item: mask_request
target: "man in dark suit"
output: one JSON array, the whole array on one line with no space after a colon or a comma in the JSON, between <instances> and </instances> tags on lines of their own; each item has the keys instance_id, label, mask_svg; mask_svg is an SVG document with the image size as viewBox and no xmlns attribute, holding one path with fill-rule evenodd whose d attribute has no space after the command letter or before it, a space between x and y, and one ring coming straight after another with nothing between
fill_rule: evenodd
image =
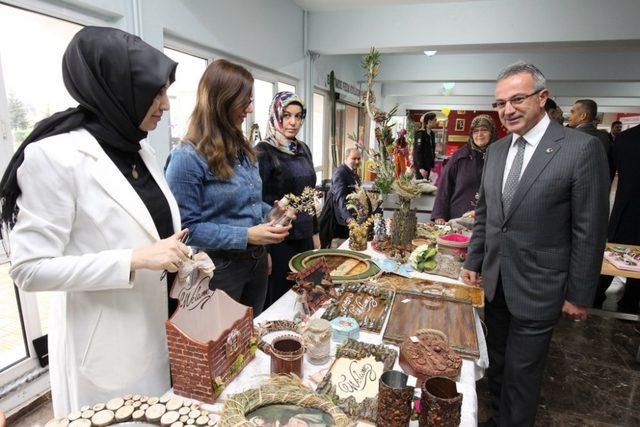
<instances>
[{"instance_id":1,"label":"man in dark suit","mask_svg":"<svg viewBox=\"0 0 640 427\"><path fill-rule=\"evenodd\" d=\"M339 166L334 172L332 178L331 186L328 192L319 221L321 248L330 248L333 237L344 238L348 238L349 231L347 225L349 221L353 220L351 213L346 209L346 196L353 192L356 186L360 185L360 178L358 175L358 169L361 159L361 154L359 150L355 148L348 148L345 154L346 156L345 163Z\"/></svg>"},{"instance_id":2,"label":"man in dark suit","mask_svg":"<svg viewBox=\"0 0 640 427\"><path fill-rule=\"evenodd\" d=\"M612 122L610 131L609 135L611 142L614 142L619 134L622 132L622 122L617 120L613 122Z\"/></svg>"},{"instance_id":3,"label":"man in dark suit","mask_svg":"<svg viewBox=\"0 0 640 427\"><path fill-rule=\"evenodd\" d=\"M583 99L575 101L570 110L567 125L580 131L588 134L597 137L606 153L609 165L610 171L612 171L613 167L611 155L611 140L609 134L602 130L597 129L595 124L597 113L597 103L590 99ZM610 173L610 179L613 179L614 173Z\"/></svg>"},{"instance_id":4,"label":"man in dark suit","mask_svg":"<svg viewBox=\"0 0 640 427\"><path fill-rule=\"evenodd\" d=\"M414 133L413 162L413 166L416 179L429 179L431 170L435 164L435 135L433 129L437 123L436 114L432 112L424 114L421 119L422 124L420 129Z\"/></svg>"},{"instance_id":5,"label":"man in dark suit","mask_svg":"<svg viewBox=\"0 0 640 427\"><path fill-rule=\"evenodd\" d=\"M619 134L616 138L612 150L614 170L618 172L618 184L613 207L609 221L608 241L614 243L640 245L640 124ZM618 311L623 312L637 314L639 309L640 295L640 280L627 278L623 296L618 302ZM601 276L595 301L593 306L600 309L605 299L605 293L612 280L612 276Z\"/></svg>"},{"instance_id":6,"label":"man in dark suit","mask_svg":"<svg viewBox=\"0 0 640 427\"><path fill-rule=\"evenodd\" d=\"M588 306L592 304L600 271L606 234L609 183L606 158L598 140L584 133L565 128L548 117L544 109L548 93L545 76L532 64L516 63L506 68L497 78L494 105L503 124L511 134L491 145L487 150L474 228L461 278L466 284L485 287L485 319L488 329L487 343L490 363L488 377L494 416L485 425L516 426L533 426L548 348L554 327L561 315L577 320L586 320Z\"/></svg>"}]
</instances>

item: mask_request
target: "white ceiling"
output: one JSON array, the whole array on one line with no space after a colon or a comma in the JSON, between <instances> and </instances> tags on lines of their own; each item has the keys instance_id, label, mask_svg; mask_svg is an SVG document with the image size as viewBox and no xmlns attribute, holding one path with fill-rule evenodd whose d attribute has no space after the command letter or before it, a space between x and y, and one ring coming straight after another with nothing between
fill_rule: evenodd
<instances>
[{"instance_id":1,"label":"white ceiling","mask_svg":"<svg viewBox=\"0 0 640 427\"><path fill-rule=\"evenodd\" d=\"M415 4L438 3L470 2L471 1L488 1L486 0L294 0L302 9L315 12L320 11L328 11L351 10L367 7L371 7L393 5L406 5Z\"/></svg>"}]
</instances>

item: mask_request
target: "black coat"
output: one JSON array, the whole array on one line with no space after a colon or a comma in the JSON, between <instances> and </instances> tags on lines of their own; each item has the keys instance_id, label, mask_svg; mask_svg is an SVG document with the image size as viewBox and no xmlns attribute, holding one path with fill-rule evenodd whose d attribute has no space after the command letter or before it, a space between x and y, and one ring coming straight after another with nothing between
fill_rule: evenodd
<instances>
[{"instance_id":1,"label":"black coat","mask_svg":"<svg viewBox=\"0 0 640 427\"><path fill-rule=\"evenodd\" d=\"M359 185L359 177L346 165L342 163L334 172L332 178L331 186L326 198L319 220L321 247L324 248L329 247L333 238L338 237L344 238L348 237L347 220L352 217L351 213L346 209L346 196L353 192L356 186Z\"/></svg>"},{"instance_id":2,"label":"black coat","mask_svg":"<svg viewBox=\"0 0 640 427\"><path fill-rule=\"evenodd\" d=\"M613 144L612 152L614 171L618 171L618 185L614 203L609 222L608 237L609 242L640 245L640 124L619 134Z\"/></svg>"},{"instance_id":3,"label":"black coat","mask_svg":"<svg viewBox=\"0 0 640 427\"><path fill-rule=\"evenodd\" d=\"M594 125L590 123L591 124L584 124L577 127L575 129L593 136L599 139L605 152L606 153L610 171L610 179L612 180L615 174L612 156L612 144L610 135L606 131L600 130Z\"/></svg>"},{"instance_id":4,"label":"black coat","mask_svg":"<svg viewBox=\"0 0 640 427\"><path fill-rule=\"evenodd\" d=\"M435 164L435 135L433 131L429 133L425 130L417 130L414 135L414 139L413 162L416 173L421 169L427 170L433 168Z\"/></svg>"}]
</instances>

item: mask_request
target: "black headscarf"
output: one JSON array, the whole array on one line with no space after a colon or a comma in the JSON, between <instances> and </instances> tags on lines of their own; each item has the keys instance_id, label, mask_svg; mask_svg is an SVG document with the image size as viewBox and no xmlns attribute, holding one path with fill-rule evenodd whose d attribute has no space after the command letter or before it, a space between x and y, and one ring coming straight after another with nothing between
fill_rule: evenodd
<instances>
[{"instance_id":1,"label":"black headscarf","mask_svg":"<svg viewBox=\"0 0 640 427\"><path fill-rule=\"evenodd\" d=\"M136 153L140 148L140 142L148 134L138 128L155 98L166 82L174 82L177 64L161 52L147 44L138 37L114 28L100 27L85 27L76 34L68 46L63 57L62 70L65 87L80 106L56 113L37 123L32 132L15 152L0 182L1 220L11 227L15 224L17 212L16 201L21 192L17 180L17 171L23 161L25 147L35 141L84 127L103 145L121 151Z\"/></svg>"}]
</instances>

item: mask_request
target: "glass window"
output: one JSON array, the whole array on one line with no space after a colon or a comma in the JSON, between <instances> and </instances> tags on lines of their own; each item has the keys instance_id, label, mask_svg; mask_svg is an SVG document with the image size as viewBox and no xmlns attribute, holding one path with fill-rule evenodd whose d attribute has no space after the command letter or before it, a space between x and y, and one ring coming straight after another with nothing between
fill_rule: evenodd
<instances>
[{"instance_id":1,"label":"glass window","mask_svg":"<svg viewBox=\"0 0 640 427\"><path fill-rule=\"evenodd\" d=\"M296 86L281 82L278 82L277 84L277 88L278 92L286 91L294 93L296 93Z\"/></svg>"},{"instance_id":2,"label":"glass window","mask_svg":"<svg viewBox=\"0 0 640 427\"><path fill-rule=\"evenodd\" d=\"M273 91L274 87L274 84L269 82L258 79L254 79L254 121L259 127L259 131L262 138L265 138L269 116L269 108L274 95Z\"/></svg>"},{"instance_id":3,"label":"glass window","mask_svg":"<svg viewBox=\"0 0 640 427\"><path fill-rule=\"evenodd\" d=\"M197 89L200 79L207 66L207 60L202 58L165 47L164 53L179 64L176 71L176 80L169 88L168 93L170 100L170 109L171 149L185 136L189 118L195 105Z\"/></svg>"},{"instance_id":4,"label":"glass window","mask_svg":"<svg viewBox=\"0 0 640 427\"><path fill-rule=\"evenodd\" d=\"M56 112L77 105L65 89L62 78L61 66L63 53L71 39L83 26L5 5L0 3L0 60L2 67L3 84L7 97L12 140L15 147L19 146L33 128L36 123ZM18 302L18 294L8 273L9 267L8 261L0 255L0 371L29 356L26 341L37 337L26 337L23 332L23 323ZM49 293L37 294L38 304L26 305L22 307L23 312L33 313L37 308L41 329L45 334L48 329Z\"/></svg>"},{"instance_id":5,"label":"glass window","mask_svg":"<svg viewBox=\"0 0 640 427\"><path fill-rule=\"evenodd\" d=\"M312 151L314 166L318 172L317 182L319 184L322 179L322 169L324 162L324 105L325 97L320 94L314 93L313 98L313 123L312 146Z\"/></svg>"}]
</instances>

